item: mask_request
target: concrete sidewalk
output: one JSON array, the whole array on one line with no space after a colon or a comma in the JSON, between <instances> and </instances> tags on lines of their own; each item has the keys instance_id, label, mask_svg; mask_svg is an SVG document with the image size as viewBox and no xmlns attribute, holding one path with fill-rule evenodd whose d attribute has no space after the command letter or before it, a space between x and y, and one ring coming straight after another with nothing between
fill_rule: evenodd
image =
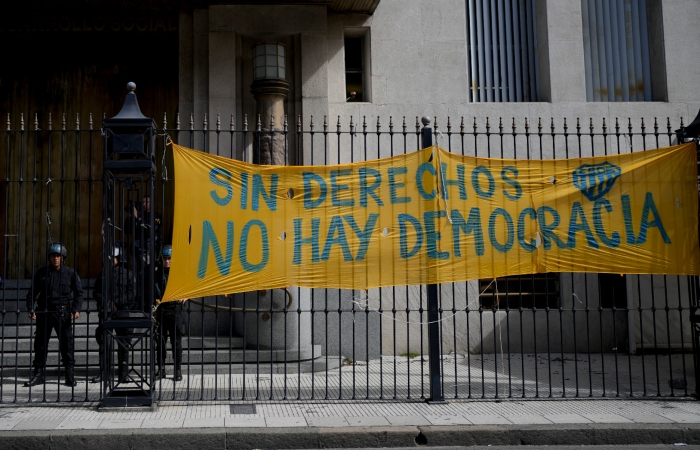
<instances>
[{"instance_id":1,"label":"concrete sidewalk","mask_svg":"<svg viewBox=\"0 0 700 450\"><path fill-rule=\"evenodd\" d=\"M673 400L609 400L560 399L552 400L456 401L443 404L429 404L422 402L363 402L359 401L283 402L160 402L154 410L99 409L96 404L0 405L0 446L3 450L25 448L73 449L78 448L122 449L181 448L321 448L362 447L503 445L658 444L700 444L700 402L691 399Z\"/></svg>"}]
</instances>

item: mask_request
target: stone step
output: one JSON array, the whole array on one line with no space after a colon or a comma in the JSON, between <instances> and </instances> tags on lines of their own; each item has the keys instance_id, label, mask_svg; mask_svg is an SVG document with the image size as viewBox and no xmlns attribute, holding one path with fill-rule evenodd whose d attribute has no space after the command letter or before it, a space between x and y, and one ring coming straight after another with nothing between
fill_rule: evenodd
<instances>
[{"instance_id":1,"label":"stone step","mask_svg":"<svg viewBox=\"0 0 700 450\"><path fill-rule=\"evenodd\" d=\"M241 337L233 337L229 340L229 336L223 336L218 339L211 337L183 337L183 348L192 350L203 349L218 349L225 351L230 348L235 349L240 349L244 348L244 339ZM0 350L4 353L26 353L33 349L33 339L25 338L17 339L5 339L0 342ZM74 338L74 347L76 352L87 350L97 352L99 347L93 336L88 337L82 336ZM59 351L58 339L54 335L49 342L49 351Z\"/></svg>"},{"instance_id":2,"label":"stone step","mask_svg":"<svg viewBox=\"0 0 700 450\"><path fill-rule=\"evenodd\" d=\"M250 363L242 364L232 364L229 369L228 364L221 364L217 366L213 364L196 364L188 365L184 363L182 367L183 375L183 383L187 383L187 377L205 374L246 374L246 387L254 389L259 379L261 387L269 387L272 382L276 386L280 386L284 383L284 379L276 379L269 377L255 375L276 374L285 374L289 375L314 372L318 373L336 369L341 366L341 359L337 356L328 357L320 356L315 359L298 362L296 361L285 364L279 362L263 364ZM76 380L79 384L88 383L90 379L98 374L99 370L97 365L91 365L86 368L84 364L76 366L75 371ZM51 363L46 369L47 383L63 382L63 368ZM156 389L166 386L172 386L173 382L174 367L170 359L166 363L166 378L161 381L156 382ZM16 376L17 383L21 386L31 375L31 368L18 368ZM15 368L4 368L3 373L4 380L15 379ZM294 381L293 377L286 380L291 387ZM176 383L178 387L182 387L186 384ZM137 366L137 370L143 369Z\"/></svg>"},{"instance_id":3,"label":"stone step","mask_svg":"<svg viewBox=\"0 0 700 450\"><path fill-rule=\"evenodd\" d=\"M321 345L314 345L313 354L310 348L299 352L295 350L272 350L254 350L230 349L220 350L184 349L183 356L183 364L187 362L192 365L201 364L229 364L251 363L255 366L258 361L261 366L265 363L286 361L293 362L315 359L321 356ZM9 369L13 367L26 368L31 367L32 357L29 352L3 352L0 361L4 369ZM82 351L75 351L76 366L85 366L87 361L90 365L97 365L99 358L97 350L88 352ZM60 358L60 353L56 350L48 352L47 365L58 365ZM142 354L138 351L133 353L132 358L138 364L141 360ZM170 348L168 345L168 358L172 357Z\"/></svg>"},{"instance_id":4,"label":"stone step","mask_svg":"<svg viewBox=\"0 0 700 450\"><path fill-rule=\"evenodd\" d=\"M18 326L13 324L14 325L5 325L0 330L0 340L4 341L17 338L27 338L34 335L35 331L35 326L21 325ZM73 330L76 339L80 337L84 338L87 336L94 337L94 331L98 324L96 319L88 324L76 324Z\"/></svg>"}]
</instances>

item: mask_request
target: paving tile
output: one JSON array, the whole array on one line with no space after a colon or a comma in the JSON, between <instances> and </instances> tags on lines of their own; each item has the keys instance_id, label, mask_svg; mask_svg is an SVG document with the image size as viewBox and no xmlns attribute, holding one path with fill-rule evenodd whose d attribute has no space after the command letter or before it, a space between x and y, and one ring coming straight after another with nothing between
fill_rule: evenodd
<instances>
[{"instance_id":1,"label":"paving tile","mask_svg":"<svg viewBox=\"0 0 700 450\"><path fill-rule=\"evenodd\" d=\"M269 417L265 420L267 427L304 427L308 426L307 420L303 417Z\"/></svg>"},{"instance_id":2,"label":"paving tile","mask_svg":"<svg viewBox=\"0 0 700 450\"><path fill-rule=\"evenodd\" d=\"M678 423L700 423L700 415L689 414L683 413L660 413L660 415L671 420L672 421Z\"/></svg>"},{"instance_id":3,"label":"paving tile","mask_svg":"<svg viewBox=\"0 0 700 450\"><path fill-rule=\"evenodd\" d=\"M185 418L183 422L183 428L221 428L225 427L225 418L221 417L214 418Z\"/></svg>"},{"instance_id":4,"label":"paving tile","mask_svg":"<svg viewBox=\"0 0 700 450\"><path fill-rule=\"evenodd\" d=\"M582 414L582 416L586 418L595 423L633 423L632 420L626 418L617 414L601 413L596 413L592 414Z\"/></svg>"},{"instance_id":5,"label":"paving tile","mask_svg":"<svg viewBox=\"0 0 700 450\"><path fill-rule=\"evenodd\" d=\"M77 420L68 418L63 420L55 429L98 429L102 426L103 419Z\"/></svg>"},{"instance_id":6,"label":"paving tile","mask_svg":"<svg viewBox=\"0 0 700 450\"><path fill-rule=\"evenodd\" d=\"M103 429L135 429L140 428L143 421L143 419L109 419L104 419L104 420L100 428Z\"/></svg>"},{"instance_id":7,"label":"paving tile","mask_svg":"<svg viewBox=\"0 0 700 450\"><path fill-rule=\"evenodd\" d=\"M380 426L386 426L390 425L389 421L384 417L378 417L365 416L361 417L346 417L347 422L351 426L363 426L367 427Z\"/></svg>"},{"instance_id":8,"label":"paving tile","mask_svg":"<svg viewBox=\"0 0 700 450\"><path fill-rule=\"evenodd\" d=\"M308 426L315 427L344 427L349 426L347 420L343 417L307 417L306 419Z\"/></svg>"},{"instance_id":9,"label":"paving tile","mask_svg":"<svg viewBox=\"0 0 700 450\"><path fill-rule=\"evenodd\" d=\"M544 415L545 418L552 422L556 424L567 424L586 423L590 423L592 422L581 415L577 414L552 414L550 415Z\"/></svg>"},{"instance_id":10,"label":"paving tile","mask_svg":"<svg viewBox=\"0 0 700 450\"><path fill-rule=\"evenodd\" d=\"M153 429L170 428L182 428L184 420L184 418L161 418L159 419L144 419L142 423L141 428Z\"/></svg>"},{"instance_id":11,"label":"paving tile","mask_svg":"<svg viewBox=\"0 0 700 450\"><path fill-rule=\"evenodd\" d=\"M422 416L386 416L386 418L391 425L404 426L416 426L429 425L431 424L429 420Z\"/></svg>"},{"instance_id":12,"label":"paving tile","mask_svg":"<svg viewBox=\"0 0 700 450\"><path fill-rule=\"evenodd\" d=\"M225 427L262 427L266 427L265 417L252 417L242 418L240 416L236 417L225 417Z\"/></svg>"},{"instance_id":13,"label":"paving tile","mask_svg":"<svg viewBox=\"0 0 700 450\"><path fill-rule=\"evenodd\" d=\"M673 422L669 419L656 414L648 413L632 414L634 413L624 413L623 416L631 420L636 423L670 423Z\"/></svg>"},{"instance_id":14,"label":"paving tile","mask_svg":"<svg viewBox=\"0 0 700 450\"><path fill-rule=\"evenodd\" d=\"M0 420L0 430L10 430L14 428L21 420L22 419L17 419L15 420Z\"/></svg>"},{"instance_id":15,"label":"paving tile","mask_svg":"<svg viewBox=\"0 0 700 450\"><path fill-rule=\"evenodd\" d=\"M433 425L470 425L471 423L466 417L459 415L438 415L426 414L425 416L428 421Z\"/></svg>"},{"instance_id":16,"label":"paving tile","mask_svg":"<svg viewBox=\"0 0 700 450\"><path fill-rule=\"evenodd\" d=\"M552 422L543 416L534 414L530 415L523 415L519 414L515 415L510 415L504 414L504 417L514 424L520 425L539 424L552 424Z\"/></svg>"},{"instance_id":17,"label":"paving tile","mask_svg":"<svg viewBox=\"0 0 700 450\"><path fill-rule=\"evenodd\" d=\"M55 429L62 422L61 418L56 420L23 420L16 424L13 430L50 430Z\"/></svg>"},{"instance_id":18,"label":"paving tile","mask_svg":"<svg viewBox=\"0 0 700 450\"><path fill-rule=\"evenodd\" d=\"M499 424L508 425L513 424L509 420L502 416L498 415L466 415L465 413L464 417L469 421L474 424L483 425L494 425Z\"/></svg>"}]
</instances>

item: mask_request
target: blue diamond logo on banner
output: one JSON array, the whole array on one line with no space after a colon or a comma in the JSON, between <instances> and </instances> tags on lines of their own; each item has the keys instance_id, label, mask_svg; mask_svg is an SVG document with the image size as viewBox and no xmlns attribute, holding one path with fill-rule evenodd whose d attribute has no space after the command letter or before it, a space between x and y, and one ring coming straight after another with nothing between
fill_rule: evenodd
<instances>
[{"instance_id":1,"label":"blue diamond logo on banner","mask_svg":"<svg viewBox=\"0 0 700 450\"><path fill-rule=\"evenodd\" d=\"M594 201L604 196L612 187L617 179L621 174L621 169L617 166L608 162L593 165L589 164L585 164L573 171L573 183L590 201Z\"/></svg>"}]
</instances>

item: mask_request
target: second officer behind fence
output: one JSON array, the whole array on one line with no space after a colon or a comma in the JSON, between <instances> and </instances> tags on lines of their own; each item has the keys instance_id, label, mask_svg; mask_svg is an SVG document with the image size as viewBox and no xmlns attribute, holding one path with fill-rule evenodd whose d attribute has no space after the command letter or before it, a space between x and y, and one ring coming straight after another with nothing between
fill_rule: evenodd
<instances>
[{"instance_id":1,"label":"second officer behind fence","mask_svg":"<svg viewBox=\"0 0 700 450\"><path fill-rule=\"evenodd\" d=\"M136 281L132 271L127 268L123 248L120 244L115 244L110 255L112 264L111 279L112 295L104 299L106 304L103 304L103 274L96 280L93 291L93 296L97 302L100 324L95 331L95 338L99 345L100 363L100 373L90 381L94 383L102 381L102 375L105 369L111 370L111 351L106 351L102 324L105 313L104 308L110 313L118 311L127 311L133 308L136 295ZM131 342L127 336L131 333L129 329L121 328L116 330L116 334L122 342L118 347L118 378L120 382L126 381L128 373L128 360L129 352L126 344Z\"/></svg>"},{"instance_id":2,"label":"second officer behind fence","mask_svg":"<svg viewBox=\"0 0 700 450\"><path fill-rule=\"evenodd\" d=\"M183 304L185 300L158 303L155 316L157 322L156 343L156 355L159 368L156 373L156 379L166 378L165 362L167 351L167 339L170 338L173 354L175 369L174 378L176 382L182 380L181 364L182 360L182 335L185 334L186 326L183 314ZM164 245L162 251L162 266L156 274L155 296L158 300L162 299L168 281L172 252L172 245Z\"/></svg>"},{"instance_id":3,"label":"second officer behind fence","mask_svg":"<svg viewBox=\"0 0 700 450\"><path fill-rule=\"evenodd\" d=\"M74 342L72 326L72 319L79 319L83 298L83 287L79 276L74 270L64 264L67 254L67 248L60 242L54 242L48 248L48 266L38 269L34 276L32 287L27 295L26 303L29 318L36 321L36 332L34 347L33 376L23 385L27 387L44 384L48 345L52 331L55 330L58 337L62 362L65 369L65 384L69 386L76 386L74 374Z\"/></svg>"}]
</instances>

